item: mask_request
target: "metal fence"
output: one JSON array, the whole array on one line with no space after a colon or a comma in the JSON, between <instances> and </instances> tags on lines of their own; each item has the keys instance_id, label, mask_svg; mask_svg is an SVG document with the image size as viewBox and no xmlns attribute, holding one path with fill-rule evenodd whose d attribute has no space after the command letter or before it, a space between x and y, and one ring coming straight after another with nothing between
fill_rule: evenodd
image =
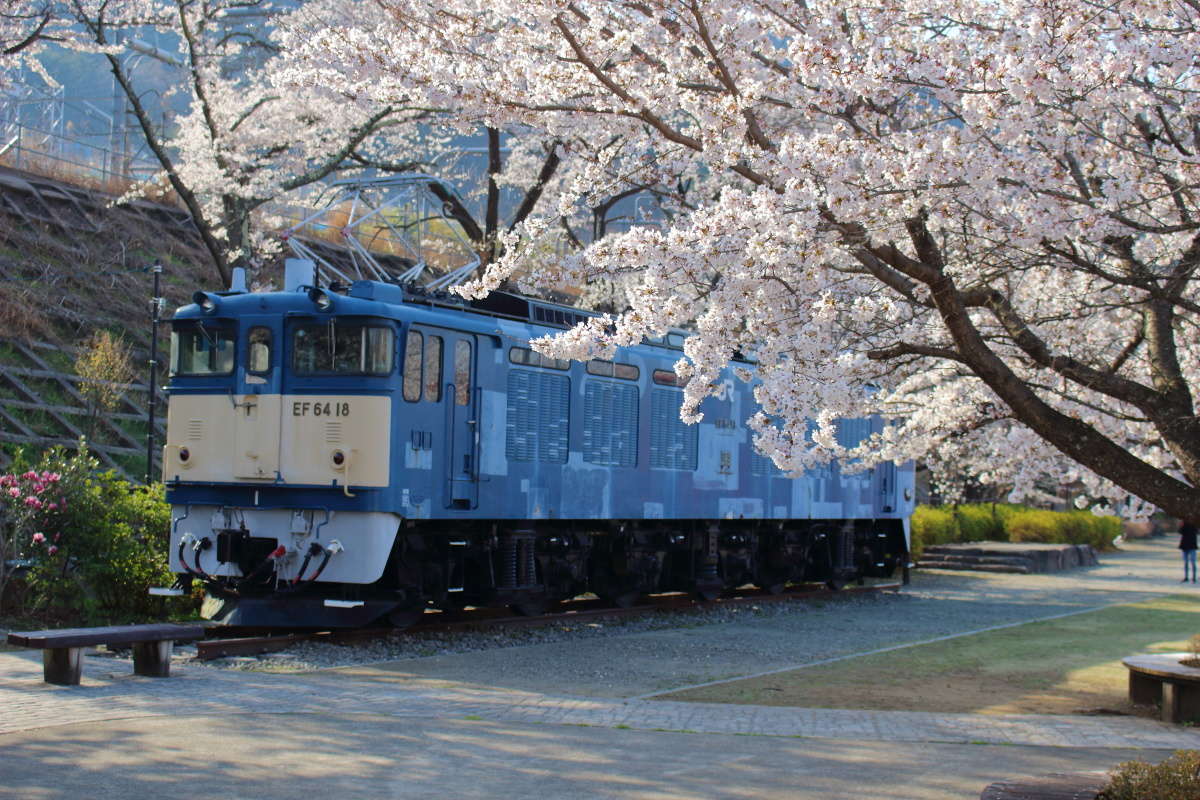
<instances>
[{"instance_id":1,"label":"metal fence","mask_svg":"<svg viewBox=\"0 0 1200 800\"><path fill-rule=\"evenodd\" d=\"M0 164L17 169L114 194L123 194L132 184L151 178L159 169L157 164L125 152L118 152L73 137L31 126L19 120L8 120L0 129Z\"/></svg>"}]
</instances>

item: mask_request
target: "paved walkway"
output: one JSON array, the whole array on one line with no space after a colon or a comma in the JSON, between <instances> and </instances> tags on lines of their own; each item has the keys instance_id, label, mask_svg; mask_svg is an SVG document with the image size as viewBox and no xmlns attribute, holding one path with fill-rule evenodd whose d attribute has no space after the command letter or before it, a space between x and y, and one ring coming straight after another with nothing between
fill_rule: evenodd
<instances>
[{"instance_id":1,"label":"paved walkway","mask_svg":"<svg viewBox=\"0 0 1200 800\"><path fill-rule=\"evenodd\" d=\"M367 677L347 675L337 671L300 675L223 671L199 667L176 667L170 680L134 677L125 662L96 658L85 658L84 681L78 688L44 685L39 654L5 653L0 654L0 735L65 724L185 714L214 715L237 713L365 713L403 718L444 718L710 733L903 742L931 742L1117 748L1200 748L1200 731L1141 718L1028 715L988 715L794 708L646 700L613 700L497 690L426 680L414 680L384 673Z\"/></svg>"},{"instance_id":2,"label":"paved walkway","mask_svg":"<svg viewBox=\"0 0 1200 800\"><path fill-rule=\"evenodd\" d=\"M104 785L126 796L161 796L210 778L203 765L224 763L222 793L227 796L306 796L272 789L272 777L287 774L286 765L262 763L256 752L265 747L292 765L298 758L337 771L338 758L349 759L362 776L388 765L415 770L413 758L454 740L462 745L424 764L415 783L376 783L377 793L334 781L324 788L358 796L417 796L442 787L445 796L490 796L533 789L543 797L608 796L615 798L702 798L706 796L862 796L864 781L893 798L949 798L977 793L988 780L1035 771L1107 767L1140 751L1155 759L1176 748L1200 748L1200 731L1131 717L942 714L706 704L642 698L578 697L555 690L529 691L477 674L468 680L385 668L363 668L296 675L239 672L178 665L171 679L136 678L127 662L86 656L82 687L43 685L40 653L0 651L0 795L41 798ZM1132 600L1141 593L1175 590L1164 575L1174 564L1162 543L1128 575L1137 587L1112 587L1112 600ZM592 764L606 762L604 776L585 770L561 784L563 764ZM779 777L781 772L812 777L805 790ZM150 768L162 770L164 784L132 777ZM90 765L85 772L51 770L61 763ZM895 787L893 775L912 772L909 786ZM512 764L498 767L498 740ZM913 771L915 765L936 772L937 779ZM671 759L689 766L664 772ZM213 788L199 783L185 797ZM1163 581L1153 582L1153 570L1164 570ZM809 741L799 751L786 741Z\"/></svg>"}]
</instances>

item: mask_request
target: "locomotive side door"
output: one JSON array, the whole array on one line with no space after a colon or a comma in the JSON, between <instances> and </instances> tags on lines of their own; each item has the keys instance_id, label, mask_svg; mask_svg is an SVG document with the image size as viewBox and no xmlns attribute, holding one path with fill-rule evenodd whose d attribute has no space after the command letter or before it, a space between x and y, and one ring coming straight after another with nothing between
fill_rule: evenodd
<instances>
[{"instance_id":1,"label":"locomotive side door","mask_svg":"<svg viewBox=\"0 0 1200 800\"><path fill-rule=\"evenodd\" d=\"M279 385L278 349L274 342L274 331L268 324L253 324L258 320L250 316L245 320L250 323L243 345L238 371L240 382L238 393L230 397L233 406L232 445L234 478L269 480L278 476L280 461L281 398Z\"/></svg>"},{"instance_id":2,"label":"locomotive side door","mask_svg":"<svg viewBox=\"0 0 1200 800\"><path fill-rule=\"evenodd\" d=\"M475 509L478 505L479 492L480 428L480 390L477 384L478 340L474 334L448 331L445 350L447 380L443 400L446 411L448 452L447 457L447 482L446 507L456 509Z\"/></svg>"}]
</instances>

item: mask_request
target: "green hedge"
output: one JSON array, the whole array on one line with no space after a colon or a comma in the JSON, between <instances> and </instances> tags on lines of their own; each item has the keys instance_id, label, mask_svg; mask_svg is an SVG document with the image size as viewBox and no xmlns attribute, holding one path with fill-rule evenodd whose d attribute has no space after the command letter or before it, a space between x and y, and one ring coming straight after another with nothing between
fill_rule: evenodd
<instances>
[{"instance_id":1,"label":"green hedge","mask_svg":"<svg viewBox=\"0 0 1200 800\"><path fill-rule=\"evenodd\" d=\"M1121 532L1121 521L1114 517L1100 517L1085 511L1058 512L1038 510L1019 505L997 503L953 506L918 506L912 517L911 535L913 556L919 557L926 546L977 541L999 541L1090 544L1098 550L1112 549L1112 542Z\"/></svg>"},{"instance_id":2,"label":"green hedge","mask_svg":"<svg viewBox=\"0 0 1200 800\"><path fill-rule=\"evenodd\" d=\"M1013 515L1006 524L1010 541L1054 543L1089 544L1098 550L1111 549L1113 540L1121 533L1121 521L1115 517L1100 517L1085 511L1058 512L1029 510Z\"/></svg>"}]
</instances>

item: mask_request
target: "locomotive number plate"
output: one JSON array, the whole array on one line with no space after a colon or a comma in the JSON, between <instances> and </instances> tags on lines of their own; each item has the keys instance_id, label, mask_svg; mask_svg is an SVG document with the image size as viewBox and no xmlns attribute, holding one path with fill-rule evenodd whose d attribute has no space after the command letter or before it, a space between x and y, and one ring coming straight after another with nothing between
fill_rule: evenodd
<instances>
[{"instance_id":1,"label":"locomotive number plate","mask_svg":"<svg viewBox=\"0 0 1200 800\"><path fill-rule=\"evenodd\" d=\"M350 417L350 402L320 402L294 401L292 412L294 417L310 416L319 417L323 416L330 417Z\"/></svg>"}]
</instances>

